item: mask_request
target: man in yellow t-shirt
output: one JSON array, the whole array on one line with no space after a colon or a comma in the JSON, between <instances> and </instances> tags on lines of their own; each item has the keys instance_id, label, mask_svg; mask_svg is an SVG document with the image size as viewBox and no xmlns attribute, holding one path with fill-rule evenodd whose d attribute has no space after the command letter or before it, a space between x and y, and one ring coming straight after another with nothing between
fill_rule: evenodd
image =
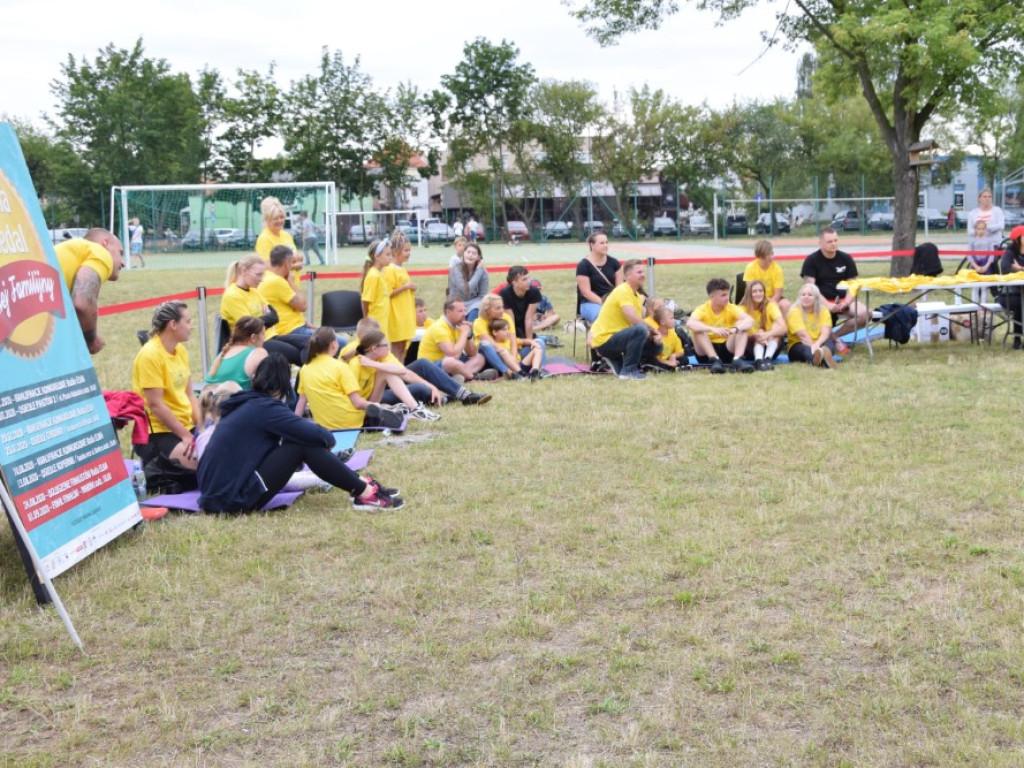
<instances>
[{"instance_id":1,"label":"man in yellow t-shirt","mask_svg":"<svg viewBox=\"0 0 1024 768\"><path fill-rule=\"evenodd\" d=\"M426 330L420 343L417 359L425 359L434 363L450 376L462 375L465 381L469 381L484 368L486 362L482 354L478 351L472 335L472 326L465 320L466 312L464 301L457 299L448 299L444 305L444 314Z\"/></svg>"},{"instance_id":2,"label":"man in yellow t-shirt","mask_svg":"<svg viewBox=\"0 0 1024 768\"><path fill-rule=\"evenodd\" d=\"M275 310L278 316L278 321L269 337L291 334L309 336L315 328L307 323L304 315L307 305L305 297L297 292L290 281L291 265L294 252L286 246L275 246L270 253L270 265L256 289L267 305Z\"/></svg>"},{"instance_id":3,"label":"man in yellow t-shirt","mask_svg":"<svg viewBox=\"0 0 1024 768\"><path fill-rule=\"evenodd\" d=\"M92 227L83 237L64 241L56 246L55 250L65 282L68 288L90 354L97 354L106 343L98 333L98 298L101 284L106 281L117 281L122 265L123 246L118 238L106 229Z\"/></svg>"},{"instance_id":4,"label":"man in yellow t-shirt","mask_svg":"<svg viewBox=\"0 0 1024 768\"><path fill-rule=\"evenodd\" d=\"M783 297L784 281L783 271L780 266L774 259L774 251L771 242L762 239L755 244L755 260L746 267L743 274L743 281L748 285L755 281L761 281L764 285L767 298L778 305L784 317L787 313L791 303ZM743 298L739 295L737 301Z\"/></svg>"},{"instance_id":5,"label":"man in yellow t-shirt","mask_svg":"<svg viewBox=\"0 0 1024 768\"><path fill-rule=\"evenodd\" d=\"M643 317L643 304L640 292L645 279L644 263L639 260L628 260L623 265L623 282L606 296L588 337L588 342L595 352L608 362L622 380L641 380L647 377L639 368L643 357L656 357L662 351L662 340L660 334L645 323Z\"/></svg>"},{"instance_id":6,"label":"man in yellow t-shirt","mask_svg":"<svg viewBox=\"0 0 1024 768\"><path fill-rule=\"evenodd\" d=\"M693 311L686 325L691 332L698 363L711 366L711 374L725 373L724 363L731 363L734 371L752 373L755 368L741 358L746 349L748 335L753 325L753 319L729 300L730 283L720 278L714 278L707 283L706 289L709 300Z\"/></svg>"}]
</instances>

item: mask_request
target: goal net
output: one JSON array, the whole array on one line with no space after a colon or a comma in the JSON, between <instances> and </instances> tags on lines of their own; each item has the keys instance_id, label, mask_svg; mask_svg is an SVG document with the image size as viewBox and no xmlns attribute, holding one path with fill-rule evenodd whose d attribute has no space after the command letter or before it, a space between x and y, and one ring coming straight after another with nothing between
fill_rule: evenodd
<instances>
[{"instance_id":1,"label":"goal net","mask_svg":"<svg viewBox=\"0 0 1024 768\"><path fill-rule=\"evenodd\" d=\"M331 182L301 183L226 184L141 186L114 186L111 191L111 229L124 241L125 267L130 269L144 265L148 268L173 269L226 266L244 252L251 252L263 227L260 205L267 196L278 197L286 211L285 230L291 232L298 248L305 246L312 263L337 264L337 224L338 202L335 184ZM300 221L300 213L305 213L315 226L312 237L303 242ZM137 225L142 227L141 254L136 255L130 244Z\"/></svg>"}]
</instances>

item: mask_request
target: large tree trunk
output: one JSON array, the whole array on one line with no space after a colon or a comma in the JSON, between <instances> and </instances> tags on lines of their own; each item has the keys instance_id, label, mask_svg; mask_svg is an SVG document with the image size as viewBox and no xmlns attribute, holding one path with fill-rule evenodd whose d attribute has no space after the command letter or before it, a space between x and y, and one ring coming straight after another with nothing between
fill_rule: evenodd
<instances>
[{"instance_id":1,"label":"large tree trunk","mask_svg":"<svg viewBox=\"0 0 1024 768\"><path fill-rule=\"evenodd\" d=\"M918 180L917 169L909 164L909 142L906 147L900 149L894 158L895 215L893 229L892 250L898 252L915 248L916 234L918 191ZM905 256L893 256L890 263L890 277L900 277L909 275L912 259Z\"/></svg>"}]
</instances>

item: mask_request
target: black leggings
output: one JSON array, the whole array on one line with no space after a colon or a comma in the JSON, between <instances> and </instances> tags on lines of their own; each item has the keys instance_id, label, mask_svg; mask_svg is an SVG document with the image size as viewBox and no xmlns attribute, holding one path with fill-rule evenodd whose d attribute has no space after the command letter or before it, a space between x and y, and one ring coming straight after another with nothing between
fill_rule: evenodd
<instances>
[{"instance_id":1,"label":"black leggings","mask_svg":"<svg viewBox=\"0 0 1024 768\"><path fill-rule=\"evenodd\" d=\"M291 365L301 366L308 355L308 346L309 336L301 334L287 334L274 337L264 342L264 347L268 352L277 352L283 355Z\"/></svg>"},{"instance_id":2,"label":"black leggings","mask_svg":"<svg viewBox=\"0 0 1024 768\"><path fill-rule=\"evenodd\" d=\"M257 471L267 489L255 505L257 509L261 508L282 489L297 469L304 463L321 479L358 497L366 488L366 483L335 454L325 447L291 442L284 442L269 453Z\"/></svg>"}]
</instances>

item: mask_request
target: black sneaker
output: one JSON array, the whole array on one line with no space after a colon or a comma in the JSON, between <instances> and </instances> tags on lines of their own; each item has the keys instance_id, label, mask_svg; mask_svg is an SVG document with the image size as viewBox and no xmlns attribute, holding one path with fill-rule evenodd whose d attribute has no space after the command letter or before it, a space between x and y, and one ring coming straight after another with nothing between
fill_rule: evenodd
<instances>
[{"instance_id":1,"label":"black sneaker","mask_svg":"<svg viewBox=\"0 0 1024 768\"><path fill-rule=\"evenodd\" d=\"M710 365L710 374L725 374L725 368L720 359L716 358Z\"/></svg>"},{"instance_id":2,"label":"black sneaker","mask_svg":"<svg viewBox=\"0 0 1024 768\"><path fill-rule=\"evenodd\" d=\"M383 493L379 487L375 487L372 493L368 496L363 498L353 497L353 509L361 511L376 512L389 509L394 510L401 509L404 505L404 500L397 496L389 496Z\"/></svg>"},{"instance_id":3,"label":"black sneaker","mask_svg":"<svg viewBox=\"0 0 1024 768\"><path fill-rule=\"evenodd\" d=\"M479 393L474 393L470 392L466 398L461 401L464 406L477 405L482 405L490 401L493 397L489 394Z\"/></svg>"},{"instance_id":4,"label":"black sneaker","mask_svg":"<svg viewBox=\"0 0 1024 768\"><path fill-rule=\"evenodd\" d=\"M741 359L737 359L733 361L732 366L733 371L746 374L753 373L755 369L751 364Z\"/></svg>"},{"instance_id":5,"label":"black sneaker","mask_svg":"<svg viewBox=\"0 0 1024 768\"><path fill-rule=\"evenodd\" d=\"M372 485L376 487L380 493L389 496L397 496L401 491L397 488L391 488L383 486L374 478L370 475L366 475Z\"/></svg>"},{"instance_id":6,"label":"black sneaker","mask_svg":"<svg viewBox=\"0 0 1024 768\"><path fill-rule=\"evenodd\" d=\"M601 357L608 370L618 376L621 372L621 361L618 363L610 358L606 357Z\"/></svg>"}]
</instances>

